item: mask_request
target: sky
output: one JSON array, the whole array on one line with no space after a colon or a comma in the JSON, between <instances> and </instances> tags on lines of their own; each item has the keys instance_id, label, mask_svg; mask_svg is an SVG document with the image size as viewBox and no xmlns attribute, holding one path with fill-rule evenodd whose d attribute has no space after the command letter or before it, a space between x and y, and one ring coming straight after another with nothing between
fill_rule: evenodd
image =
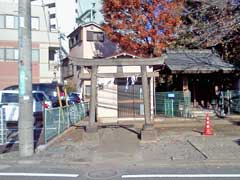
<instances>
[{"instance_id":1,"label":"sky","mask_svg":"<svg viewBox=\"0 0 240 180\"><path fill-rule=\"evenodd\" d=\"M67 37L76 27L75 18L76 18L75 9L76 7L75 0L56 0L57 6L56 12L58 17L58 25L60 29L60 31L64 33Z\"/></svg>"}]
</instances>

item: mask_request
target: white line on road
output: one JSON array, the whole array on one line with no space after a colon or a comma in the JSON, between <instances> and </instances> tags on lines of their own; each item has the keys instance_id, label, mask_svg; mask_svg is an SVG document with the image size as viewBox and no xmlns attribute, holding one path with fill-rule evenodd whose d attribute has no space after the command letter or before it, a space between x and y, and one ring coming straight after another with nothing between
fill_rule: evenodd
<instances>
[{"instance_id":1,"label":"white line on road","mask_svg":"<svg viewBox=\"0 0 240 180\"><path fill-rule=\"evenodd\" d=\"M240 178L240 174L142 174L138 175L123 175L120 177L125 178Z\"/></svg>"},{"instance_id":2,"label":"white line on road","mask_svg":"<svg viewBox=\"0 0 240 180\"><path fill-rule=\"evenodd\" d=\"M36 177L64 177L75 178L79 176L78 174L61 174L45 173L0 173L0 176L21 176Z\"/></svg>"}]
</instances>

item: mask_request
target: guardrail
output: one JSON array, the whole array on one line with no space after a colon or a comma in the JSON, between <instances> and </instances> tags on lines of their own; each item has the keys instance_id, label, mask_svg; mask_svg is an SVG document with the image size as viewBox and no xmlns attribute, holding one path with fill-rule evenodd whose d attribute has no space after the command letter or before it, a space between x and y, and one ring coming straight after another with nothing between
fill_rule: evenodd
<instances>
[{"instance_id":1,"label":"guardrail","mask_svg":"<svg viewBox=\"0 0 240 180\"><path fill-rule=\"evenodd\" d=\"M89 104L87 103L78 103L80 104L76 104L68 106L54 108L48 109L45 110L44 125L45 132L44 133L45 143L46 143L51 139L60 134L70 127L70 126L75 124L86 117L88 114L89 108Z\"/></svg>"}]
</instances>

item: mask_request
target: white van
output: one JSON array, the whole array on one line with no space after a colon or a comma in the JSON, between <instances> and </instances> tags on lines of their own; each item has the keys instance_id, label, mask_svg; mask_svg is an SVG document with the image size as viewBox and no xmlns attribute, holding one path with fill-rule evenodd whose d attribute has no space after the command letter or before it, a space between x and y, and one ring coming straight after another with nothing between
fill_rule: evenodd
<instances>
[{"instance_id":1,"label":"white van","mask_svg":"<svg viewBox=\"0 0 240 180\"><path fill-rule=\"evenodd\" d=\"M19 115L19 111L18 94L18 90L4 90L0 91L0 107L4 108L5 109L4 112L5 112L3 116L6 121L18 121ZM33 99L33 113L42 113L45 107L46 108L51 108L52 106L52 104L47 95L42 91L32 91Z\"/></svg>"}]
</instances>

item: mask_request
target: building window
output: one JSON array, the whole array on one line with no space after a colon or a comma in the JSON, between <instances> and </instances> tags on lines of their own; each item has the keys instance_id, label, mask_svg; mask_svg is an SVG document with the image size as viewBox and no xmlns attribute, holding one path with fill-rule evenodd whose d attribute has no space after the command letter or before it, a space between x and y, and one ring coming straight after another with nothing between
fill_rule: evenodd
<instances>
[{"instance_id":1,"label":"building window","mask_svg":"<svg viewBox=\"0 0 240 180\"><path fill-rule=\"evenodd\" d=\"M0 28L5 28L5 17L2 15L0 15Z\"/></svg>"},{"instance_id":2,"label":"building window","mask_svg":"<svg viewBox=\"0 0 240 180\"><path fill-rule=\"evenodd\" d=\"M55 53L56 53L55 50L53 50L49 49L49 61L54 61Z\"/></svg>"},{"instance_id":3,"label":"building window","mask_svg":"<svg viewBox=\"0 0 240 180\"><path fill-rule=\"evenodd\" d=\"M10 15L0 15L0 28L18 29L18 16ZM39 19L39 17L32 17L31 20L32 30L39 30L40 26Z\"/></svg>"},{"instance_id":4,"label":"building window","mask_svg":"<svg viewBox=\"0 0 240 180\"><path fill-rule=\"evenodd\" d=\"M52 8L56 7L56 5L54 1L53 3L51 3L47 4L48 8Z\"/></svg>"},{"instance_id":5,"label":"building window","mask_svg":"<svg viewBox=\"0 0 240 180\"><path fill-rule=\"evenodd\" d=\"M85 97L88 97L86 98L90 97L91 93L91 85L86 85L85 88Z\"/></svg>"},{"instance_id":6,"label":"building window","mask_svg":"<svg viewBox=\"0 0 240 180\"><path fill-rule=\"evenodd\" d=\"M32 62L39 62L39 58L40 60L39 55L39 49L32 49Z\"/></svg>"},{"instance_id":7,"label":"building window","mask_svg":"<svg viewBox=\"0 0 240 180\"><path fill-rule=\"evenodd\" d=\"M51 14L49 15L50 19L55 18L56 18L56 14Z\"/></svg>"},{"instance_id":8,"label":"building window","mask_svg":"<svg viewBox=\"0 0 240 180\"><path fill-rule=\"evenodd\" d=\"M6 51L6 60L18 60L19 56L19 52L18 49L12 48L7 48Z\"/></svg>"},{"instance_id":9,"label":"building window","mask_svg":"<svg viewBox=\"0 0 240 180\"><path fill-rule=\"evenodd\" d=\"M69 41L69 47L72 48L73 46L73 38L70 38Z\"/></svg>"},{"instance_id":10,"label":"building window","mask_svg":"<svg viewBox=\"0 0 240 180\"><path fill-rule=\"evenodd\" d=\"M51 25L50 26L51 31L52 30L56 30L56 26L57 25L53 24Z\"/></svg>"},{"instance_id":11,"label":"building window","mask_svg":"<svg viewBox=\"0 0 240 180\"><path fill-rule=\"evenodd\" d=\"M15 29L19 28L18 27L18 17L16 16L11 15L7 15L6 18L6 28Z\"/></svg>"},{"instance_id":12,"label":"building window","mask_svg":"<svg viewBox=\"0 0 240 180\"><path fill-rule=\"evenodd\" d=\"M32 22L31 21L32 24L32 30L39 30L39 17L33 17L31 18Z\"/></svg>"},{"instance_id":13,"label":"building window","mask_svg":"<svg viewBox=\"0 0 240 180\"><path fill-rule=\"evenodd\" d=\"M103 42L104 40L104 34L105 33L101 32L87 31L87 41L92 41Z\"/></svg>"},{"instance_id":14,"label":"building window","mask_svg":"<svg viewBox=\"0 0 240 180\"><path fill-rule=\"evenodd\" d=\"M55 47L49 47L49 61L59 61L59 54L60 56L59 52L59 48Z\"/></svg>"},{"instance_id":15,"label":"building window","mask_svg":"<svg viewBox=\"0 0 240 180\"><path fill-rule=\"evenodd\" d=\"M0 48L0 60L4 60L5 58L5 53L4 50L5 52L4 48Z\"/></svg>"}]
</instances>

